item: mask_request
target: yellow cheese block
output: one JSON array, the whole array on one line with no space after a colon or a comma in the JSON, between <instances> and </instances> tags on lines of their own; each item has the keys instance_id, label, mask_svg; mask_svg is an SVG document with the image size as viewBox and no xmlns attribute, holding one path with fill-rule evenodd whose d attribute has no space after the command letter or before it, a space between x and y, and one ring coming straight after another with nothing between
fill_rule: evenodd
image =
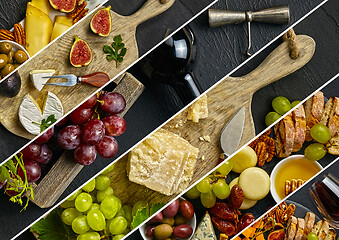
<instances>
[{"instance_id":1,"label":"yellow cheese block","mask_svg":"<svg viewBox=\"0 0 339 240\"><path fill-rule=\"evenodd\" d=\"M70 28L69 26L62 24L58 22L55 22L54 25L51 37L51 40L49 41L52 41L63 33Z\"/></svg>"},{"instance_id":2,"label":"yellow cheese block","mask_svg":"<svg viewBox=\"0 0 339 240\"><path fill-rule=\"evenodd\" d=\"M27 2L27 6L25 23L26 39L26 48L30 56L32 56L44 47L50 42L51 33L52 33L53 24L51 20L47 14L38 8L33 6L31 2Z\"/></svg>"},{"instance_id":3,"label":"yellow cheese block","mask_svg":"<svg viewBox=\"0 0 339 240\"><path fill-rule=\"evenodd\" d=\"M47 0L32 0L31 5L39 9L44 12L47 16L49 16L50 6L49 1Z\"/></svg>"},{"instance_id":4,"label":"yellow cheese block","mask_svg":"<svg viewBox=\"0 0 339 240\"><path fill-rule=\"evenodd\" d=\"M69 18L66 16L56 16L55 22L56 22L66 25L70 27L73 25L73 19Z\"/></svg>"},{"instance_id":5,"label":"yellow cheese block","mask_svg":"<svg viewBox=\"0 0 339 240\"><path fill-rule=\"evenodd\" d=\"M129 155L129 160L127 168L128 177L130 181L146 186L146 187L166 195L171 195L187 188L187 186L191 180L195 166L199 150L191 145L188 141L173 133L163 129L160 129L132 150Z\"/></svg>"}]
</instances>

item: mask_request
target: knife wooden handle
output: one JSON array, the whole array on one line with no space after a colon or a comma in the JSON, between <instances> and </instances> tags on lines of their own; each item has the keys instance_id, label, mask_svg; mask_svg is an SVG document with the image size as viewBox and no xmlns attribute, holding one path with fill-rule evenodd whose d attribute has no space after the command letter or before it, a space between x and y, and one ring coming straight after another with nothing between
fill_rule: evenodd
<instances>
[{"instance_id":1,"label":"knife wooden handle","mask_svg":"<svg viewBox=\"0 0 339 240\"><path fill-rule=\"evenodd\" d=\"M109 76L105 73L101 72L97 72L95 73L94 73L87 75L81 77L81 82L82 84L86 84L91 85L97 87L101 87L106 84L106 83L110 81L110 80Z\"/></svg>"}]
</instances>

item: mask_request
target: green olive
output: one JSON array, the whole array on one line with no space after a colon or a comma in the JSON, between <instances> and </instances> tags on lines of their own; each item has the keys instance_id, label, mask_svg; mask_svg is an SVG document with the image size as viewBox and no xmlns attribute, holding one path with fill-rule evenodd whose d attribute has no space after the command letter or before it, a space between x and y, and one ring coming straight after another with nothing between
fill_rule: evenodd
<instances>
[{"instance_id":1,"label":"green olive","mask_svg":"<svg viewBox=\"0 0 339 240\"><path fill-rule=\"evenodd\" d=\"M0 53L8 54L12 49L12 45L10 43L6 42L2 42L1 44L0 42Z\"/></svg>"},{"instance_id":2,"label":"green olive","mask_svg":"<svg viewBox=\"0 0 339 240\"><path fill-rule=\"evenodd\" d=\"M20 64L24 63L28 58L26 53L24 51L20 50L19 50L15 53L14 57L15 61Z\"/></svg>"},{"instance_id":3,"label":"green olive","mask_svg":"<svg viewBox=\"0 0 339 240\"><path fill-rule=\"evenodd\" d=\"M21 65L19 64L15 63L17 64L13 64L13 65L15 69L19 67Z\"/></svg>"},{"instance_id":4,"label":"green olive","mask_svg":"<svg viewBox=\"0 0 339 240\"><path fill-rule=\"evenodd\" d=\"M15 53L12 49L7 55L8 59L8 63L14 64L12 63L14 62L13 58L15 54Z\"/></svg>"},{"instance_id":5,"label":"green olive","mask_svg":"<svg viewBox=\"0 0 339 240\"><path fill-rule=\"evenodd\" d=\"M1 75L4 76L5 76L12 72L12 70L13 72L15 68L14 67L12 64L7 64L1 71Z\"/></svg>"},{"instance_id":6,"label":"green olive","mask_svg":"<svg viewBox=\"0 0 339 240\"><path fill-rule=\"evenodd\" d=\"M0 54L0 69L4 68L8 62L8 58L7 55L3 54Z\"/></svg>"}]
</instances>

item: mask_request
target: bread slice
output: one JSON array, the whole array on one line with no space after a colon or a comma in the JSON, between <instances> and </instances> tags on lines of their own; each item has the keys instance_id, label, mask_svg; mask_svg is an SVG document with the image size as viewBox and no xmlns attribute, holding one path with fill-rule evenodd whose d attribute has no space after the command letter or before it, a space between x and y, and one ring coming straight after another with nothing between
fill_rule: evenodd
<instances>
[{"instance_id":1,"label":"bread slice","mask_svg":"<svg viewBox=\"0 0 339 240\"><path fill-rule=\"evenodd\" d=\"M311 231L311 232L316 234L317 236L319 232L322 225L324 221L322 220L321 220L317 222L313 227Z\"/></svg>"},{"instance_id":2,"label":"bread slice","mask_svg":"<svg viewBox=\"0 0 339 240\"><path fill-rule=\"evenodd\" d=\"M304 233L302 239L303 240L307 240L307 236L311 231L314 225L315 221L315 214L310 212L307 212L305 218L305 224Z\"/></svg>"},{"instance_id":3,"label":"bread slice","mask_svg":"<svg viewBox=\"0 0 339 240\"><path fill-rule=\"evenodd\" d=\"M321 121L322 124L326 125L329 129L332 137L335 136L339 129L339 98L335 97L331 97L327 102L325 105L325 108L322 120Z\"/></svg>"},{"instance_id":4,"label":"bread slice","mask_svg":"<svg viewBox=\"0 0 339 240\"><path fill-rule=\"evenodd\" d=\"M305 224L305 220L303 218L299 218L297 219L298 221L297 226L297 230L294 240L301 240L303 236L304 232Z\"/></svg>"},{"instance_id":5,"label":"bread slice","mask_svg":"<svg viewBox=\"0 0 339 240\"><path fill-rule=\"evenodd\" d=\"M327 235L328 235L329 231L329 225L327 221L323 221L323 223L318 233L318 240L324 240Z\"/></svg>"},{"instance_id":6,"label":"bread slice","mask_svg":"<svg viewBox=\"0 0 339 240\"><path fill-rule=\"evenodd\" d=\"M311 141L312 139L311 135L310 134L310 129L316 124L318 124L321 120L323 115L324 107L324 97L323 92L319 91L316 93L310 98L305 102L306 125L307 126L306 135L306 141Z\"/></svg>"},{"instance_id":7,"label":"bread slice","mask_svg":"<svg viewBox=\"0 0 339 240\"><path fill-rule=\"evenodd\" d=\"M335 240L336 235L336 231L332 228L330 228L328 233L324 240Z\"/></svg>"},{"instance_id":8,"label":"bread slice","mask_svg":"<svg viewBox=\"0 0 339 240\"><path fill-rule=\"evenodd\" d=\"M339 133L338 133L333 137L332 137L328 143L327 142L326 146L328 152L329 153L333 155L339 155Z\"/></svg>"},{"instance_id":9,"label":"bread slice","mask_svg":"<svg viewBox=\"0 0 339 240\"><path fill-rule=\"evenodd\" d=\"M275 130L276 136L276 150L277 156L282 158L291 155L291 154L293 150L295 135L295 131L294 124L292 118L292 113L291 113L286 116L280 122Z\"/></svg>"},{"instance_id":10,"label":"bread slice","mask_svg":"<svg viewBox=\"0 0 339 240\"><path fill-rule=\"evenodd\" d=\"M287 224L285 235L285 236L284 240L294 240L294 239L296 235L297 229L297 225L298 221L296 217L292 216L291 216L288 221Z\"/></svg>"},{"instance_id":11,"label":"bread slice","mask_svg":"<svg viewBox=\"0 0 339 240\"><path fill-rule=\"evenodd\" d=\"M299 107L295 109L292 113L292 119L294 123L295 133L294 143L292 152L296 152L300 150L302 147L305 140L306 134L306 117L304 108L301 104Z\"/></svg>"}]
</instances>

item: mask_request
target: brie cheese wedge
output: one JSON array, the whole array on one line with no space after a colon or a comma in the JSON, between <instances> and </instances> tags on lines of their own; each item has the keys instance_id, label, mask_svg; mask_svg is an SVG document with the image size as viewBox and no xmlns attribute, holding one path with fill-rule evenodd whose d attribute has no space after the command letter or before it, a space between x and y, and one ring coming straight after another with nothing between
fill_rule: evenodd
<instances>
[{"instance_id":1,"label":"brie cheese wedge","mask_svg":"<svg viewBox=\"0 0 339 240\"><path fill-rule=\"evenodd\" d=\"M51 69L47 69L49 70L34 70L30 71L30 78L35 88L39 90L37 91L41 91L42 89L45 85L44 84L51 78L42 78L44 77L48 77L54 75L56 71Z\"/></svg>"},{"instance_id":2,"label":"brie cheese wedge","mask_svg":"<svg viewBox=\"0 0 339 240\"><path fill-rule=\"evenodd\" d=\"M19 120L25 129L30 133L34 135L40 134L40 124L43 119L47 119L49 116L54 115L57 120L63 116L63 108L62 104L60 100L56 95L51 92L48 92L42 110L36 101L30 94L26 94L23 99L22 103L20 105L18 114L19 116Z\"/></svg>"}]
</instances>

